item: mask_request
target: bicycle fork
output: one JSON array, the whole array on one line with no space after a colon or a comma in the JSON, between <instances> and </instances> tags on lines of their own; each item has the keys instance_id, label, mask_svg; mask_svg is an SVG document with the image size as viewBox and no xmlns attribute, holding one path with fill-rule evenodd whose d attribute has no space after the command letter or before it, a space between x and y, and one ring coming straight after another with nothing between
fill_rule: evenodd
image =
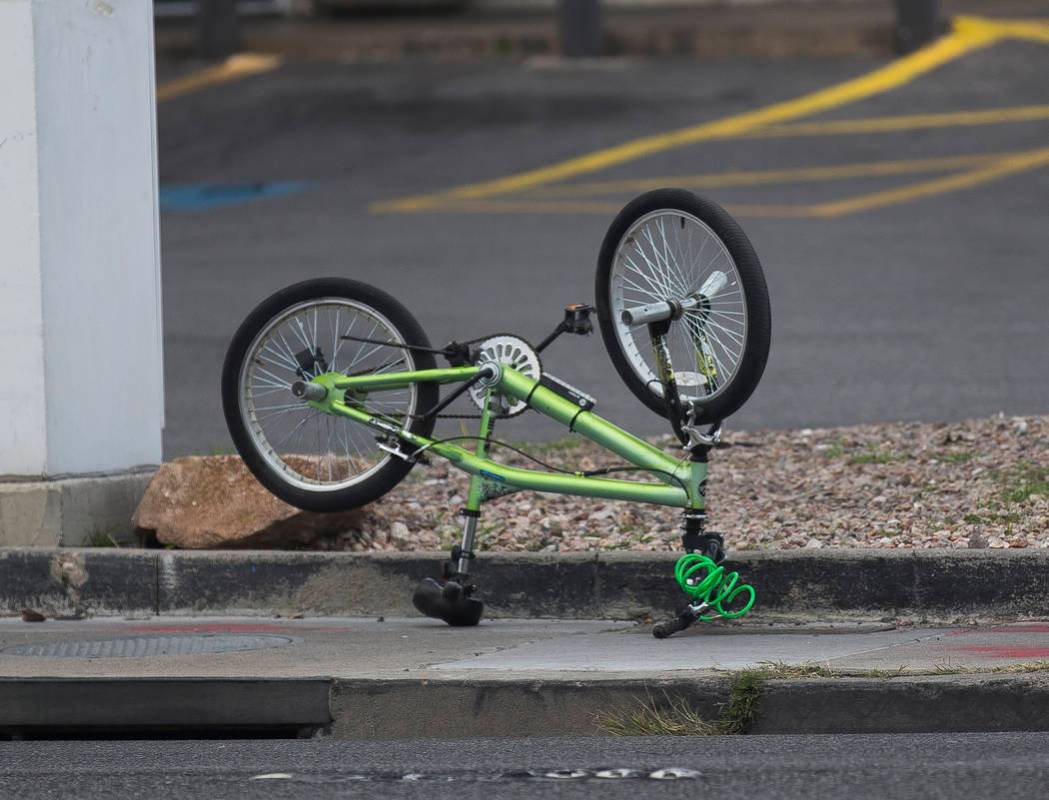
<instances>
[{"instance_id":1,"label":"bicycle fork","mask_svg":"<svg viewBox=\"0 0 1049 800\"><path fill-rule=\"evenodd\" d=\"M751 609L755 600L754 588L740 582L738 573L726 571L722 563L726 558L723 535L705 531L706 517L705 486L709 453L720 440L721 422L716 422L704 433L694 424L695 414L691 405L681 402L669 349L665 337L669 330L669 319L649 323L648 328L653 347L657 373L663 390L667 413L676 436L687 451L693 466L694 493L691 507L684 511L682 527L682 543L685 554L675 563L675 581L691 600L675 618L656 625L652 634L660 640L687 628L697 621L710 621L718 618L731 619L741 617ZM705 361L704 377L711 379L709 364ZM700 353L707 359L705 348L700 347Z\"/></svg>"}]
</instances>

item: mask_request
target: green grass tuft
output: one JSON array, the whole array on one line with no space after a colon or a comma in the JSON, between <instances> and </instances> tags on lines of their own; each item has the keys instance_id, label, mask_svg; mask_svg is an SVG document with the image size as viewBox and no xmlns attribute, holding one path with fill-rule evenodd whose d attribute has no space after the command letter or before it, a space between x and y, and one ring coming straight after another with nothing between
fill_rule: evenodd
<instances>
[{"instance_id":1,"label":"green grass tuft","mask_svg":"<svg viewBox=\"0 0 1049 800\"><path fill-rule=\"evenodd\" d=\"M872 464L887 464L906 460L907 456L904 454L898 454L880 450L875 445L868 445L865 452L850 457L849 464L855 465Z\"/></svg>"},{"instance_id":2,"label":"green grass tuft","mask_svg":"<svg viewBox=\"0 0 1049 800\"><path fill-rule=\"evenodd\" d=\"M969 461L974 457L974 453L970 452L941 452L934 455L940 461L948 463L964 463Z\"/></svg>"},{"instance_id":3,"label":"green grass tuft","mask_svg":"<svg viewBox=\"0 0 1049 800\"><path fill-rule=\"evenodd\" d=\"M955 666L947 662L918 670L907 670L904 664L895 669L836 670L817 664L792 665L781 662L766 662L753 669L730 672L729 696L716 723L705 719L682 697L672 699L664 694L665 702L660 705L650 698L627 708L621 708L597 717L597 726L606 733L616 736L662 736L669 735L692 736L735 735L747 733L757 718L765 682L769 680L818 678L832 679L855 678L893 679L906 676L927 675L1016 674L1049 672L1049 661L1044 660L989 667Z\"/></svg>"},{"instance_id":4,"label":"green grass tuft","mask_svg":"<svg viewBox=\"0 0 1049 800\"><path fill-rule=\"evenodd\" d=\"M842 457L845 453L845 448L843 443L839 439L824 452L824 456L829 459L836 459Z\"/></svg>"},{"instance_id":5,"label":"green grass tuft","mask_svg":"<svg viewBox=\"0 0 1049 800\"><path fill-rule=\"evenodd\" d=\"M1035 496L1049 496L1049 468L1027 465L1023 465L1005 478L1006 485L1001 494L1001 498L1005 503L1020 504L1025 503Z\"/></svg>"},{"instance_id":6,"label":"green grass tuft","mask_svg":"<svg viewBox=\"0 0 1049 800\"><path fill-rule=\"evenodd\" d=\"M812 663L791 665L781 661L768 661L760 663L758 670L763 678L768 680L819 677L832 677L836 674L828 667Z\"/></svg>"},{"instance_id":7,"label":"green grass tuft","mask_svg":"<svg viewBox=\"0 0 1049 800\"><path fill-rule=\"evenodd\" d=\"M118 548L122 547L121 543L109 532L96 531L85 539L83 546L95 548Z\"/></svg>"},{"instance_id":8,"label":"green grass tuft","mask_svg":"<svg viewBox=\"0 0 1049 800\"><path fill-rule=\"evenodd\" d=\"M729 700L722 709L719 727L724 734L741 734L746 732L756 718L762 692L762 687L767 674L765 670L745 670L737 673L730 687Z\"/></svg>"},{"instance_id":9,"label":"green grass tuft","mask_svg":"<svg viewBox=\"0 0 1049 800\"><path fill-rule=\"evenodd\" d=\"M717 735L723 732L716 723L708 722L691 707L686 698L681 697L673 699L667 698L668 703L659 706L650 698L646 702L638 701L636 705L629 708L616 710L598 718L597 724L605 732L614 736L702 736Z\"/></svg>"}]
</instances>

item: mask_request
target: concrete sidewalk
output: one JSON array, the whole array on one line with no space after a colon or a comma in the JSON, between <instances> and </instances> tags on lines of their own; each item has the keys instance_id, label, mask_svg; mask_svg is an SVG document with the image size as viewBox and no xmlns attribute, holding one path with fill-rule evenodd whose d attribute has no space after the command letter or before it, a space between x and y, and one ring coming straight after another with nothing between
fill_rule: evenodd
<instances>
[{"instance_id":1,"label":"concrete sidewalk","mask_svg":"<svg viewBox=\"0 0 1049 800\"><path fill-rule=\"evenodd\" d=\"M243 618L168 618L31 622L0 620L0 730L22 736L45 730L176 728L193 730L267 728L351 738L377 738L419 735L600 734L609 720L639 712L687 706L709 721L722 720L746 692L748 715L734 721L740 732L861 732L1049 729L1049 632L1049 623L1030 622L983 627L900 628L880 623L700 626L662 643L651 638L649 626L603 621L493 620L473 629L453 629L426 619L327 618L303 620Z\"/></svg>"}]
</instances>

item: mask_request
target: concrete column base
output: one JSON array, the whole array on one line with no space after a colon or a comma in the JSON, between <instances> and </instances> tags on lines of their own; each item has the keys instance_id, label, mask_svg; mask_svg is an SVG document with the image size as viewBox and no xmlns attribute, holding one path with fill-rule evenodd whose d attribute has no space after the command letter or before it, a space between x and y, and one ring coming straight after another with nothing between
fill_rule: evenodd
<instances>
[{"instance_id":1,"label":"concrete column base","mask_svg":"<svg viewBox=\"0 0 1049 800\"><path fill-rule=\"evenodd\" d=\"M101 545L113 541L123 544L132 541L132 517L155 470L150 467L118 474L33 481L0 482L0 546L43 547Z\"/></svg>"}]
</instances>

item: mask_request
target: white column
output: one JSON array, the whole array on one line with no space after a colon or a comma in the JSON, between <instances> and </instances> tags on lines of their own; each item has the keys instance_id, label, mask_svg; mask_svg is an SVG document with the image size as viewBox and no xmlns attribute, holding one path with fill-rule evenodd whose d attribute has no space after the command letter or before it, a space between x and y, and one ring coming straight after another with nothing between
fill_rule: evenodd
<instances>
[{"instance_id":1,"label":"white column","mask_svg":"<svg viewBox=\"0 0 1049 800\"><path fill-rule=\"evenodd\" d=\"M163 401L152 3L147 0L0 0L0 407L0 476L55 476L116 471L160 461Z\"/></svg>"}]
</instances>

